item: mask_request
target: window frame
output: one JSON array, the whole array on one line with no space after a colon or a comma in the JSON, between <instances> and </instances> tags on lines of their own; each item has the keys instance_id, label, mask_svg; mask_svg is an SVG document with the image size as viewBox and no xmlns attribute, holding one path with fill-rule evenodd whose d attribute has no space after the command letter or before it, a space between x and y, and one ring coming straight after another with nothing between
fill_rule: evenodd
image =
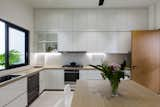
<instances>
[{"instance_id":1,"label":"window frame","mask_svg":"<svg viewBox=\"0 0 160 107\"><path fill-rule=\"evenodd\" d=\"M14 68L20 67L24 66L29 65L29 34L30 32L24 28L16 25L7 21L4 20L0 18L0 21L5 23L5 68L4 69L0 69L0 71L1 71ZM12 28L16 30L21 31L25 33L25 48L24 46L25 50L25 63L18 64L14 65L9 65L9 28Z\"/></svg>"}]
</instances>

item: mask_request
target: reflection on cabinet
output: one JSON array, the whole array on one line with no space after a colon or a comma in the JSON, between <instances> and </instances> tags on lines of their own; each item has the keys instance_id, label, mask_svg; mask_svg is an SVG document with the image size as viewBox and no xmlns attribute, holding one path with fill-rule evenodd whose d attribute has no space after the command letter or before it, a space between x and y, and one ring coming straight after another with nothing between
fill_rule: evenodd
<instances>
[{"instance_id":1,"label":"reflection on cabinet","mask_svg":"<svg viewBox=\"0 0 160 107\"><path fill-rule=\"evenodd\" d=\"M73 38L72 34L74 33L71 32L59 32L58 35L58 51L72 51L73 49L72 50L73 47L73 43L72 45L73 41L72 38Z\"/></svg>"},{"instance_id":2,"label":"reflection on cabinet","mask_svg":"<svg viewBox=\"0 0 160 107\"><path fill-rule=\"evenodd\" d=\"M64 70L54 70L50 69L52 70L48 70L40 71L43 73L40 73L40 92L41 92L45 89L64 89Z\"/></svg>"},{"instance_id":3,"label":"reflection on cabinet","mask_svg":"<svg viewBox=\"0 0 160 107\"><path fill-rule=\"evenodd\" d=\"M45 82L47 81L45 81L46 79L45 80L46 74L45 76L46 72L44 71L42 71L38 74L40 75L39 80L39 92L40 94L45 90L46 86Z\"/></svg>"},{"instance_id":4,"label":"reflection on cabinet","mask_svg":"<svg viewBox=\"0 0 160 107\"><path fill-rule=\"evenodd\" d=\"M131 46L131 33L129 32L61 32L59 33L58 34L58 50L61 51L81 51L94 52L98 52L115 53L126 53L130 52Z\"/></svg>"},{"instance_id":5,"label":"reflection on cabinet","mask_svg":"<svg viewBox=\"0 0 160 107\"><path fill-rule=\"evenodd\" d=\"M27 93L24 93L24 94L20 96L12 102L7 105L6 107L26 107L27 103Z\"/></svg>"},{"instance_id":6,"label":"reflection on cabinet","mask_svg":"<svg viewBox=\"0 0 160 107\"><path fill-rule=\"evenodd\" d=\"M35 9L35 30L38 31L43 31L47 30L52 31L125 31L136 30L140 29L143 30L148 28L148 10L146 9Z\"/></svg>"},{"instance_id":7,"label":"reflection on cabinet","mask_svg":"<svg viewBox=\"0 0 160 107\"><path fill-rule=\"evenodd\" d=\"M22 79L12 83L0 88L0 94L1 92L0 99L0 107L5 107L3 106L11 107L15 107L11 105L15 105L16 102L18 103L16 105L25 105L20 107L24 107L27 106L27 99L26 101L27 97L26 95L27 91L27 79L25 78L23 79ZM22 100L22 102L19 102L19 100ZM15 106L17 107L19 106Z\"/></svg>"}]
</instances>

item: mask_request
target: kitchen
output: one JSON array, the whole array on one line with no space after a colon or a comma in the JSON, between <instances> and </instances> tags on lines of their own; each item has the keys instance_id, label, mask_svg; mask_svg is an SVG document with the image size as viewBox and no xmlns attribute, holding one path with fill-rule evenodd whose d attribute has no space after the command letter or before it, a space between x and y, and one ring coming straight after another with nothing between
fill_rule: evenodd
<instances>
[{"instance_id":1,"label":"kitchen","mask_svg":"<svg viewBox=\"0 0 160 107\"><path fill-rule=\"evenodd\" d=\"M94 80L96 85L108 89L108 85L101 86L103 79L100 71L88 65L94 65L111 64L115 63L120 64L125 60L126 66L124 71L126 75L122 83L126 87L126 81L136 81L136 84L128 82L139 89L138 83L145 87L144 91L147 96L145 97L155 96L157 101L157 93L159 93L159 83L160 61L159 63L160 55L159 41L160 15L158 11L160 8L160 4L158 0L122 0L118 1L114 0L100 0L100 6L99 4L99 0L61 0L57 1L53 0L8 0L0 0L0 29L1 27L0 36L0 94L0 107L24 107L28 106L33 107L51 107L49 106L58 107L64 107L65 91L67 87L71 90L70 104L71 103L69 107L93 106L98 107L103 107L108 100L101 102L100 98L96 100L100 105L90 104L79 98L87 93L91 93L81 88L90 83L87 90L91 87L94 89L93 92L97 89L96 86L92 86ZM93 101L95 100L87 96L88 101ZM142 64L144 68L140 68L137 64ZM120 84L119 90L122 90L123 95L123 88ZM144 36L146 38L140 38L139 35ZM144 49L146 45L148 49ZM152 52L148 52L148 50L152 50ZM110 94L107 94L107 99L108 97Z\"/></svg>"}]
</instances>

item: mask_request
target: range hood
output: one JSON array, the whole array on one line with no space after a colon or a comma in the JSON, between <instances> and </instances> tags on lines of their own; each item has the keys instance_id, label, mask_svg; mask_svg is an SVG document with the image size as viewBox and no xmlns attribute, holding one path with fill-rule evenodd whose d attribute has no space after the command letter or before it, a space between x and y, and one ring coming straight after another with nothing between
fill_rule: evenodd
<instances>
[{"instance_id":1,"label":"range hood","mask_svg":"<svg viewBox=\"0 0 160 107\"><path fill-rule=\"evenodd\" d=\"M57 51L60 53L87 53L87 51Z\"/></svg>"}]
</instances>

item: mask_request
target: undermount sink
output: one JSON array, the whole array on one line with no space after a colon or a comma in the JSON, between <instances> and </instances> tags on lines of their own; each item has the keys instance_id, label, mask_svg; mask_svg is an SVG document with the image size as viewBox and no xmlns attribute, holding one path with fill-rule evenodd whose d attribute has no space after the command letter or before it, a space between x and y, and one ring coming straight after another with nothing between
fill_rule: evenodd
<instances>
[{"instance_id":1,"label":"undermount sink","mask_svg":"<svg viewBox=\"0 0 160 107\"><path fill-rule=\"evenodd\" d=\"M4 82L17 77L22 76L20 75L5 75L7 76L0 77L0 83Z\"/></svg>"}]
</instances>

